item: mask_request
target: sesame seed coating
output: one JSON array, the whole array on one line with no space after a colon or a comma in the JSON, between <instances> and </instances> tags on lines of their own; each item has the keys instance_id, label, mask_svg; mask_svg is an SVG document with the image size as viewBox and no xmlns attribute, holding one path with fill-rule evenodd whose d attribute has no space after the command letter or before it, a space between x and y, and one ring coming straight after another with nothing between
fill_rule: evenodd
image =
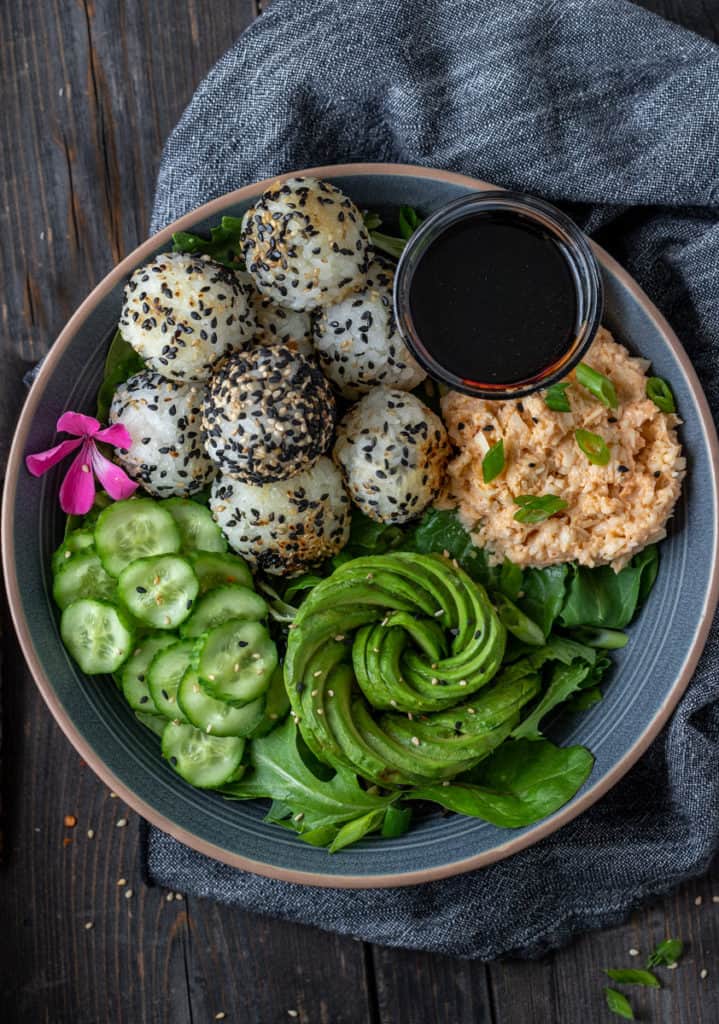
<instances>
[{"instance_id":1,"label":"sesame seed coating","mask_svg":"<svg viewBox=\"0 0 719 1024\"><path fill-rule=\"evenodd\" d=\"M258 347L227 357L210 381L203 411L207 453L225 474L250 484L261 484L285 479L311 467L331 444L335 421L335 401L330 386L313 362L281 345Z\"/></svg>"},{"instance_id":2,"label":"sesame seed coating","mask_svg":"<svg viewBox=\"0 0 719 1024\"><path fill-rule=\"evenodd\" d=\"M255 286L251 275L243 271L237 271L237 275L246 289L256 324L253 342L268 346L280 344L306 357L314 358L315 352L312 343L312 320L308 312L283 308L277 305L270 297L259 292Z\"/></svg>"},{"instance_id":3,"label":"sesame seed coating","mask_svg":"<svg viewBox=\"0 0 719 1024\"><path fill-rule=\"evenodd\" d=\"M223 531L231 547L250 562L252 567L274 575L294 575L335 554L346 544L349 536L350 503L342 483L341 474L329 458L322 456L312 468L288 479L259 486L248 484L220 475L213 484L209 503L213 516Z\"/></svg>"},{"instance_id":4,"label":"sesame seed coating","mask_svg":"<svg viewBox=\"0 0 719 1024\"><path fill-rule=\"evenodd\" d=\"M297 310L309 310L338 301L350 292L363 285L368 263L369 238L360 212L351 200L332 184L309 177L298 177L272 185L245 214L243 220L243 251L247 267L258 289L282 307Z\"/></svg>"},{"instance_id":5,"label":"sesame seed coating","mask_svg":"<svg viewBox=\"0 0 719 1024\"><path fill-rule=\"evenodd\" d=\"M320 366L325 374L346 398L356 399L378 385L410 391L427 376L403 342L396 325L393 309L393 290L394 270L387 262L375 257L369 265L366 288L322 309L315 321L313 342Z\"/></svg>"},{"instance_id":6,"label":"sesame seed coating","mask_svg":"<svg viewBox=\"0 0 719 1024\"><path fill-rule=\"evenodd\" d=\"M217 361L229 352L250 343L255 327L255 320L245 291L232 270L216 263L207 257L180 253L162 253L133 273L126 286L124 303L119 323L122 335L154 371L169 379L200 382L208 379Z\"/></svg>"},{"instance_id":7,"label":"sesame seed coating","mask_svg":"<svg viewBox=\"0 0 719 1024\"><path fill-rule=\"evenodd\" d=\"M402 523L417 517L440 493L450 452L446 430L440 419L412 394L396 389L376 388L350 409L338 426L333 457L342 470L346 487L352 499L366 515L377 521L388 523Z\"/></svg>"},{"instance_id":8,"label":"sesame seed coating","mask_svg":"<svg viewBox=\"0 0 719 1024\"><path fill-rule=\"evenodd\" d=\"M139 481L148 492L158 497L189 496L202 490L215 476L216 468L205 452L201 410L207 388L198 384L180 384L148 371L144 371L130 378L117 388L110 408L109 422L123 424L132 437L131 449L115 449L116 459L134 480Z\"/></svg>"}]
</instances>

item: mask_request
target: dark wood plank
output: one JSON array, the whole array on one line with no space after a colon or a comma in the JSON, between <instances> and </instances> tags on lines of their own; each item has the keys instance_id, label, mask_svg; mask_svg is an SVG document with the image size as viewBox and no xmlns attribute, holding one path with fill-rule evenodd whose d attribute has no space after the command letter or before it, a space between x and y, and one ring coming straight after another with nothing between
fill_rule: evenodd
<instances>
[{"instance_id":1,"label":"dark wood plank","mask_svg":"<svg viewBox=\"0 0 719 1024\"><path fill-rule=\"evenodd\" d=\"M454 1024L491 1024L495 1019L486 966L480 962L462 961L422 952L373 947L373 956L380 1024L415 1024L419 1022L450 1022Z\"/></svg>"},{"instance_id":2,"label":"dark wood plank","mask_svg":"<svg viewBox=\"0 0 719 1024\"><path fill-rule=\"evenodd\" d=\"M719 3L715 0L635 0L638 4L707 38L715 41L719 40Z\"/></svg>"}]
</instances>

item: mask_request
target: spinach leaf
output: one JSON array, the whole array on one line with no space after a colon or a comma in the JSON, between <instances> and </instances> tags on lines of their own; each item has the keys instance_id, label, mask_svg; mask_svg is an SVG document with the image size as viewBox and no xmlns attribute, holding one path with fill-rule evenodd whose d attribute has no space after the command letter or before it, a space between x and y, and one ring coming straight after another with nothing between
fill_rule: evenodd
<instances>
[{"instance_id":1,"label":"spinach leaf","mask_svg":"<svg viewBox=\"0 0 719 1024\"><path fill-rule=\"evenodd\" d=\"M590 626L598 628L623 629L632 619L640 603L645 599L652 587L658 570L658 555L656 546L651 546L637 555L627 567L616 574L609 565L590 569L578 566L572 568L565 602L558 620L564 627Z\"/></svg>"},{"instance_id":2,"label":"spinach leaf","mask_svg":"<svg viewBox=\"0 0 719 1024\"><path fill-rule=\"evenodd\" d=\"M609 1009L612 1013L625 1019L634 1020L635 1018L631 1005L624 995L618 991L609 987L605 987L604 992L607 1005Z\"/></svg>"},{"instance_id":3,"label":"spinach leaf","mask_svg":"<svg viewBox=\"0 0 719 1024\"><path fill-rule=\"evenodd\" d=\"M210 228L210 238L194 233L181 231L173 234L173 252L208 254L215 261L229 267L236 269L244 266L241 247L241 231L242 219L230 216L223 216L220 225Z\"/></svg>"},{"instance_id":4,"label":"spinach leaf","mask_svg":"<svg viewBox=\"0 0 719 1024\"><path fill-rule=\"evenodd\" d=\"M566 700L582 687L592 670L592 666L584 662L578 661L568 665L558 663L554 665L547 688L540 700L531 712L513 731L512 736L532 740L538 740L543 737L539 729L539 724L549 711Z\"/></svg>"},{"instance_id":5,"label":"spinach leaf","mask_svg":"<svg viewBox=\"0 0 719 1024\"><path fill-rule=\"evenodd\" d=\"M601 629L594 627L579 627L573 631L573 636L582 643L595 648L608 650L619 649L623 648L628 642L629 636L621 630Z\"/></svg>"},{"instance_id":6,"label":"spinach leaf","mask_svg":"<svg viewBox=\"0 0 719 1024\"><path fill-rule=\"evenodd\" d=\"M600 687L592 686L581 690L568 700L565 709L568 714L573 714L588 710L603 699L603 695Z\"/></svg>"},{"instance_id":7,"label":"spinach leaf","mask_svg":"<svg viewBox=\"0 0 719 1024\"><path fill-rule=\"evenodd\" d=\"M524 571L522 584L523 596L517 603L521 610L540 627L544 636L548 635L554 622L559 614L564 603L566 582L569 567L565 563L540 569L528 569Z\"/></svg>"},{"instance_id":8,"label":"spinach leaf","mask_svg":"<svg viewBox=\"0 0 719 1024\"><path fill-rule=\"evenodd\" d=\"M366 516L355 507L352 511L349 540L340 555L347 553L352 557L363 557L369 555L383 554L398 547L403 542L405 535L403 529L399 526L378 522Z\"/></svg>"},{"instance_id":9,"label":"spinach leaf","mask_svg":"<svg viewBox=\"0 0 719 1024\"><path fill-rule=\"evenodd\" d=\"M404 834L408 831L411 822L412 814L411 808L407 807L403 807L395 804L387 808L382 826L382 836L385 838L396 838Z\"/></svg>"},{"instance_id":10,"label":"spinach leaf","mask_svg":"<svg viewBox=\"0 0 719 1024\"><path fill-rule=\"evenodd\" d=\"M113 397L117 387L135 374L145 369L145 364L129 343L124 340L118 329L111 341L106 358L103 374L103 379L98 392L97 401L97 418L101 423L106 424Z\"/></svg>"},{"instance_id":11,"label":"spinach leaf","mask_svg":"<svg viewBox=\"0 0 719 1024\"><path fill-rule=\"evenodd\" d=\"M621 984L631 984L654 988L661 988L660 983L656 976L649 970L637 969L605 969L605 972L610 979Z\"/></svg>"},{"instance_id":12,"label":"spinach leaf","mask_svg":"<svg viewBox=\"0 0 719 1024\"><path fill-rule=\"evenodd\" d=\"M531 619L520 610L515 604L502 594L498 592L495 596L496 609L500 620L507 630L511 634L524 644L532 646L543 646L545 637L542 629Z\"/></svg>"},{"instance_id":13,"label":"spinach leaf","mask_svg":"<svg viewBox=\"0 0 719 1024\"><path fill-rule=\"evenodd\" d=\"M446 551L449 557L455 559L461 567L476 581L493 590L498 590L502 572L502 566L489 566L485 551L475 546L470 536L461 523L455 510L430 509L407 533L401 545L402 550L408 550L420 553L442 553Z\"/></svg>"},{"instance_id":14,"label":"spinach leaf","mask_svg":"<svg viewBox=\"0 0 719 1024\"><path fill-rule=\"evenodd\" d=\"M460 776L448 786L432 785L417 788L406 794L405 798L433 801L453 811L483 819L499 827L514 828L524 827L556 811L574 796L586 780L592 769L594 758L586 748L579 746L560 748L546 740L535 741L518 740L505 743L490 757L465 776Z\"/></svg>"}]
</instances>

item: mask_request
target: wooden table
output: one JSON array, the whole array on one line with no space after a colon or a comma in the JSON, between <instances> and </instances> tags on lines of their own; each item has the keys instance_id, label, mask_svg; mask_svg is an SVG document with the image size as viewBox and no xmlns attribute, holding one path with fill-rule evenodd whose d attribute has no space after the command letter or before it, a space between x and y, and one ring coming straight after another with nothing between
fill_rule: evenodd
<instances>
[{"instance_id":1,"label":"wooden table","mask_svg":"<svg viewBox=\"0 0 719 1024\"><path fill-rule=\"evenodd\" d=\"M540 962L479 963L382 948L253 915L205 901L176 897L142 883L138 847L138 820L83 764L50 718L8 629L4 637L4 863L0 873L0 1020L68 1024L199 1024L219 1019L246 1024L301 1021L310 1024L535 1024L591 1024L611 1019L603 1004L601 966L628 965L632 946L644 952L663 936L679 936L689 943L688 954L661 992L631 992L642 1021L707 1024L719 1022L719 870L636 913L624 927L586 935ZM163 143L203 74L260 11L253 0L6 0L0 5L3 141L2 158L2 377L0 381L0 458L3 464L23 395L20 377L47 349L65 321L94 284L147 234L153 186ZM646 5L714 39L719 38L719 0L644 0ZM76 828L63 827L65 814L77 816Z\"/></svg>"}]
</instances>

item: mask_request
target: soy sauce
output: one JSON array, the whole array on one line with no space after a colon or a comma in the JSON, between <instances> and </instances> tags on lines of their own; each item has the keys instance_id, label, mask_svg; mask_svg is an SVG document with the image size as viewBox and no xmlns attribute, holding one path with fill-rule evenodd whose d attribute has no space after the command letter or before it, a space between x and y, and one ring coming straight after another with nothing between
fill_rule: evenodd
<instances>
[{"instance_id":1,"label":"soy sauce","mask_svg":"<svg viewBox=\"0 0 719 1024\"><path fill-rule=\"evenodd\" d=\"M562 360L574 343L579 327L577 285L569 262L557 238L533 220L511 211L489 211L457 220L428 245L413 274L409 295L410 312L417 336L432 358L442 367L469 384L497 387L538 378Z\"/></svg>"}]
</instances>

